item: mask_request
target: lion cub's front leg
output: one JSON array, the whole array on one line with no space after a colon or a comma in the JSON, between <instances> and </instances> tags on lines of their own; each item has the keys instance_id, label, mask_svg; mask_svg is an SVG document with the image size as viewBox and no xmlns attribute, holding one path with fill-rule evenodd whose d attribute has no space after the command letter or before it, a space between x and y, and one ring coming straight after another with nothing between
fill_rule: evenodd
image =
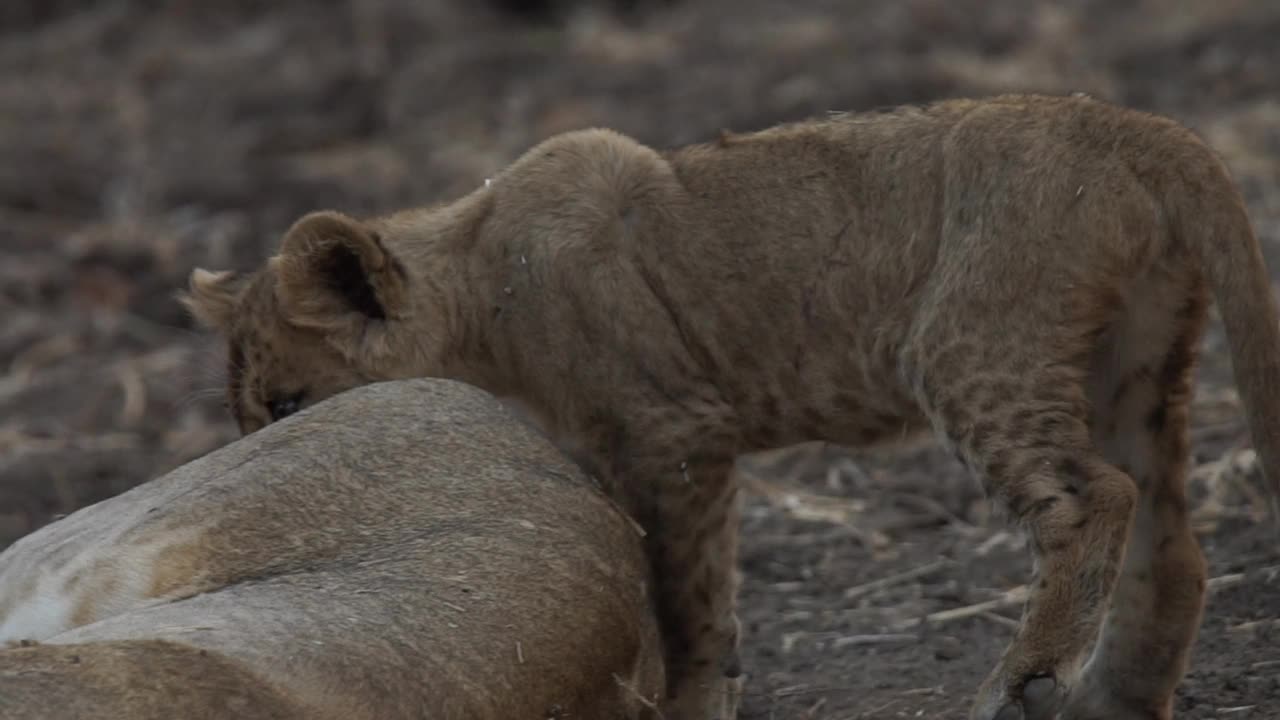
<instances>
[{"instance_id":1,"label":"lion cub's front leg","mask_svg":"<svg viewBox=\"0 0 1280 720\"><path fill-rule=\"evenodd\" d=\"M734 720L744 680L738 658L739 625L735 612L738 577L736 569L740 504L732 458L709 462L673 461L669 467L660 462L638 466L615 478L622 496L646 531L647 547L655 575L656 595L667 658L668 696L663 710L666 720Z\"/></svg>"}]
</instances>

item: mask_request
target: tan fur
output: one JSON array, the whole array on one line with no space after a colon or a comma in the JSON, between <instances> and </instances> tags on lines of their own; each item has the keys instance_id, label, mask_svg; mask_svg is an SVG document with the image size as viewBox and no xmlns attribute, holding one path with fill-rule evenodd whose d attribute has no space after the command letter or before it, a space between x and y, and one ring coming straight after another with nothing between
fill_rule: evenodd
<instances>
[{"instance_id":1,"label":"tan fur","mask_svg":"<svg viewBox=\"0 0 1280 720\"><path fill-rule=\"evenodd\" d=\"M0 652L0 708L0 718L7 720L88 720L92 718L128 718L132 720L226 720L303 720L309 716L306 704L295 700L286 690L263 680L263 676L224 654L169 640L127 639L87 643L35 645Z\"/></svg>"},{"instance_id":2,"label":"tan fur","mask_svg":"<svg viewBox=\"0 0 1280 720\"><path fill-rule=\"evenodd\" d=\"M546 140L476 191L449 204L360 221L328 211L303 218L286 234L280 255L256 273L231 278L238 290L201 312L230 340L232 407L244 433L271 422L265 402L285 395L306 404L367 379L429 375L463 379L522 402L647 528L668 650L672 719L731 716L737 628L733 608L737 521L732 464L742 454L817 439L856 447L932 427L1031 535L1038 572L1022 628L974 702L975 718L1166 718L1200 619L1205 566L1188 524L1185 495L1188 383L1211 292L1220 305L1255 440L1272 483L1280 478L1280 336L1267 273L1238 193L1222 164L1192 133L1169 120L1080 97L1005 96L798 123L661 153L605 129L573 132ZM318 236L341 253L316 252ZM382 310L369 299L394 299Z\"/></svg>"},{"instance_id":3,"label":"tan fur","mask_svg":"<svg viewBox=\"0 0 1280 720\"><path fill-rule=\"evenodd\" d=\"M553 447L477 388L440 379L371 384L341 395L118 496L81 510L22 539L0 556L0 644L37 639L35 646L0 650L0 719L127 718L273 718L305 720L656 718L666 670L639 528Z\"/></svg>"}]
</instances>

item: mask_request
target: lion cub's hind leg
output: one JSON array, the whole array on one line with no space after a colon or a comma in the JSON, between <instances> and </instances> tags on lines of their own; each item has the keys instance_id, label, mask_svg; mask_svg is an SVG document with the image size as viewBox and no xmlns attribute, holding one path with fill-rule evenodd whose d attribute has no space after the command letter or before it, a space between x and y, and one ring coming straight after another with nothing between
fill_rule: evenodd
<instances>
[{"instance_id":1,"label":"lion cub's hind leg","mask_svg":"<svg viewBox=\"0 0 1280 720\"><path fill-rule=\"evenodd\" d=\"M980 300L943 297L908 351L907 369L923 408L973 472L981 477L991 499L1005 508L1029 534L1036 569L1019 631L979 691L972 713L975 720L1049 720L1060 709L1092 647L1121 564L1138 493L1134 480L1099 454L1090 437L1086 384L1091 349L1102 323L1089 319L1053 315L1045 308L1010 308L1003 314L1009 324L984 322L973 308ZM1006 328L1018 328L1018 338L1008 338Z\"/></svg>"},{"instance_id":2,"label":"lion cub's hind leg","mask_svg":"<svg viewBox=\"0 0 1280 720\"><path fill-rule=\"evenodd\" d=\"M1135 292L1126 313L1107 335L1090 383L1094 440L1107 458L1135 478L1141 493L1123 567L1096 647L1067 703L1063 716L1068 720L1169 720L1174 690L1184 674L1201 616L1206 570L1202 552L1189 524L1185 485L1189 452L1188 413L1191 373L1208 303L1198 283L1154 276Z\"/></svg>"}]
</instances>

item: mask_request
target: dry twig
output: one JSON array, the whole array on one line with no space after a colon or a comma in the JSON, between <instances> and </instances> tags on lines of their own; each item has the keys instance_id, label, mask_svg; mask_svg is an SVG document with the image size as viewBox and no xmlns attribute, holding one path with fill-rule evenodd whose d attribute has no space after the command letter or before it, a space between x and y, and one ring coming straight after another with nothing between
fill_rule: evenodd
<instances>
[{"instance_id":1,"label":"dry twig","mask_svg":"<svg viewBox=\"0 0 1280 720\"><path fill-rule=\"evenodd\" d=\"M1028 594L1028 589L1027 585L1021 585L1004 592L995 599L963 607L932 613L921 618L912 618L893 625L894 630L903 630L917 627L923 624L938 624L968 618L999 609L1018 605L1026 601Z\"/></svg>"},{"instance_id":2,"label":"dry twig","mask_svg":"<svg viewBox=\"0 0 1280 720\"><path fill-rule=\"evenodd\" d=\"M917 627L923 624L938 624L985 615L997 610L1025 603L1029 593L1028 585L1020 585L1004 592L996 598L975 604L932 613L920 618L912 618L892 625L893 630L903 630ZM1213 591L1237 585L1264 574L1270 576L1280 572L1280 564L1257 569L1246 573L1234 573L1209 579L1206 584L1207 590ZM1001 620L1008 621L1008 617Z\"/></svg>"},{"instance_id":3,"label":"dry twig","mask_svg":"<svg viewBox=\"0 0 1280 720\"><path fill-rule=\"evenodd\" d=\"M614 673L613 677L616 683L639 701L644 706L652 711L659 720L664 720L664 716L654 701L646 698L633 687L622 679L618 674Z\"/></svg>"},{"instance_id":4,"label":"dry twig","mask_svg":"<svg viewBox=\"0 0 1280 720\"><path fill-rule=\"evenodd\" d=\"M1274 629L1280 630L1280 618L1274 618L1272 619L1266 619L1250 621L1234 625L1228 628L1229 632L1248 632L1257 630Z\"/></svg>"},{"instance_id":5,"label":"dry twig","mask_svg":"<svg viewBox=\"0 0 1280 720\"><path fill-rule=\"evenodd\" d=\"M831 643L831 649L838 649L850 647L908 642L919 642L919 636L915 634L897 633L884 634L854 635L835 638Z\"/></svg>"},{"instance_id":6,"label":"dry twig","mask_svg":"<svg viewBox=\"0 0 1280 720\"><path fill-rule=\"evenodd\" d=\"M850 600L879 592L890 587L927 576L951 564L951 560L945 558L901 573L882 578L846 589L843 593L844 600Z\"/></svg>"}]
</instances>

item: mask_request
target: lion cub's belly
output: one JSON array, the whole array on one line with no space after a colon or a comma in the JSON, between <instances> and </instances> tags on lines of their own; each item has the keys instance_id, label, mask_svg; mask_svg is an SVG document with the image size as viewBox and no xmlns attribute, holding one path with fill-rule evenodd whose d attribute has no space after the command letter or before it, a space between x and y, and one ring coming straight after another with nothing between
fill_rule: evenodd
<instances>
[{"instance_id":1,"label":"lion cub's belly","mask_svg":"<svg viewBox=\"0 0 1280 720\"><path fill-rule=\"evenodd\" d=\"M752 450L766 450L807 442L820 441L851 447L863 447L902 441L925 430L927 426L923 413L907 391L887 372L868 371L851 363L845 367L809 371L783 371L754 383L754 397L740 404L744 409L744 418L750 428Z\"/></svg>"}]
</instances>

